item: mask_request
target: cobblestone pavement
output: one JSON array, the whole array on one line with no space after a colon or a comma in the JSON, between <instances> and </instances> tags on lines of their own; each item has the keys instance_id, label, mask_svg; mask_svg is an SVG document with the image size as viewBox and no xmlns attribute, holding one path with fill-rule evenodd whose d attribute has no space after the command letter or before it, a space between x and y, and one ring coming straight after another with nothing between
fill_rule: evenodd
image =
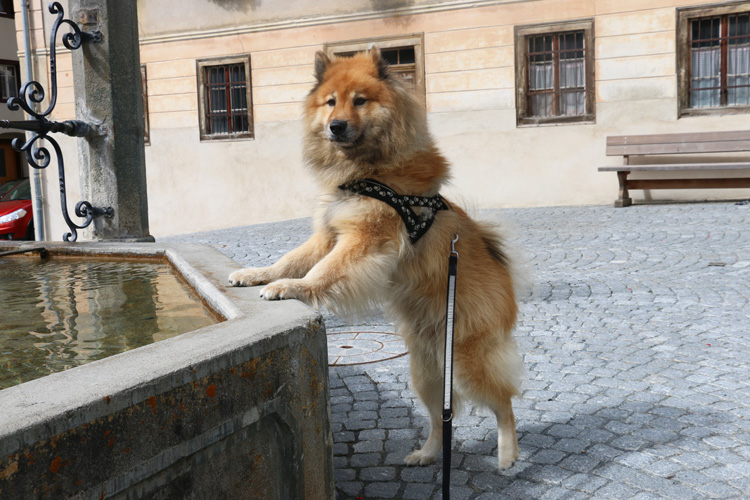
<instances>
[{"instance_id":1,"label":"cobblestone pavement","mask_svg":"<svg viewBox=\"0 0 750 500\"><path fill-rule=\"evenodd\" d=\"M514 209L481 212L484 218L507 221L516 227L511 240L521 248L536 287L522 299L522 314L516 333L527 371L522 397L514 401L521 457L511 470L497 472L495 418L486 410L471 407L454 421L452 499L649 499L750 498L750 231L750 208L729 203L632 206L624 209L585 207ZM440 499L440 466L403 467L403 458L426 439L427 417L409 384L408 355L367 364L331 366L330 377L337 493L341 499ZM309 220L304 219L168 238L214 245L244 265L267 265L309 236ZM328 332L359 331L388 332L390 325L380 318L351 328L328 314Z\"/></svg>"}]
</instances>

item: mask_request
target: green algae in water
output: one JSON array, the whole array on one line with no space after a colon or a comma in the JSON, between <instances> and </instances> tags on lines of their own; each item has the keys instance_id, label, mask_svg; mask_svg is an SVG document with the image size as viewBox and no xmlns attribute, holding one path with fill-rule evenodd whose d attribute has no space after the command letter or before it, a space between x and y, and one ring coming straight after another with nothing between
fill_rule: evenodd
<instances>
[{"instance_id":1,"label":"green algae in water","mask_svg":"<svg viewBox=\"0 0 750 500\"><path fill-rule=\"evenodd\" d=\"M0 258L0 389L24 382L172 337L216 323L213 317L188 287L175 276L168 265L162 263L66 259Z\"/></svg>"}]
</instances>

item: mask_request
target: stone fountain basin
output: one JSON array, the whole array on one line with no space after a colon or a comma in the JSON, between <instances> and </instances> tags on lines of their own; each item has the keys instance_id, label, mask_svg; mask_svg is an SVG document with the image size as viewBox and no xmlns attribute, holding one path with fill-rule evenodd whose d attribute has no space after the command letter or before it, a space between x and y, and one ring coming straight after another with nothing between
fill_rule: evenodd
<instances>
[{"instance_id":1,"label":"stone fountain basin","mask_svg":"<svg viewBox=\"0 0 750 500\"><path fill-rule=\"evenodd\" d=\"M223 322L0 391L0 498L257 498L286 500L296 498L334 498L326 336L321 316L298 301L267 302L259 298L256 289L225 287L226 279L239 265L210 246L185 244L1 242L0 252L44 247L53 259L57 256L161 260L171 265Z\"/></svg>"}]
</instances>

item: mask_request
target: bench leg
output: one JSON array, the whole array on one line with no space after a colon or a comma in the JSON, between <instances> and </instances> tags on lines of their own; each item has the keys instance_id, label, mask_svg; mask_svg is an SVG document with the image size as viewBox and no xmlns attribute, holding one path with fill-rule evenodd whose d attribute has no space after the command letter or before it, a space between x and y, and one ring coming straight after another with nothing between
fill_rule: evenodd
<instances>
[{"instance_id":1,"label":"bench leg","mask_svg":"<svg viewBox=\"0 0 750 500\"><path fill-rule=\"evenodd\" d=\"M619 185L619 198L615 201L614 206L618 208L622 207L626 207L632 205L632 200L629 196L629 193L627 185L627 177L630 172L628 171L619 171L617 173Z\"/></svg>"}]
</instances>

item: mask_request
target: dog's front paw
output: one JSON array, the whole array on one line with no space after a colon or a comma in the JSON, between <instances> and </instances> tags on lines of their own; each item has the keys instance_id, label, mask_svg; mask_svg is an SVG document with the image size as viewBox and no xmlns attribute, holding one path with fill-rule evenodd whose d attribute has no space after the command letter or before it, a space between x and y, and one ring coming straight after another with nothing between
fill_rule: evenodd
<instances>
[{"instance_id":1,"label":"dog's front paw","mask_svg":"<svg viewBox=\"0 0 750 500\"><path fill-rule=\"evenodd\" d=\"M264 268L247 268L231 273L229 277L229 283L231 286L240 287L253 286L267 283L268 281L266 273Z\"/></svg>"},{"instance_id":2,"label":"dog's front paw","mask_svg":"<svg viewBox=\"0 0 750 500\"><path fill-rule=\"evenodd\" d=\"M437 455L427 453L423 450L418 450L409 455L404 459L404 463L408 466L424 465L428 465L434 462L437 456Z\"/></svg>"},{"instance_id":3,"label":"dog's front paw","mask_svg":"<svg viewBox=\"0 0 750 500\"><path fill-rule=\"evenodd\" d=\"M267 300L274 300L295 299L306 300L306 295L303 290L299 280L293 279L282 279L271 283L264 287L260 292L261 297Z\"/></svg>"}]
</instances>

